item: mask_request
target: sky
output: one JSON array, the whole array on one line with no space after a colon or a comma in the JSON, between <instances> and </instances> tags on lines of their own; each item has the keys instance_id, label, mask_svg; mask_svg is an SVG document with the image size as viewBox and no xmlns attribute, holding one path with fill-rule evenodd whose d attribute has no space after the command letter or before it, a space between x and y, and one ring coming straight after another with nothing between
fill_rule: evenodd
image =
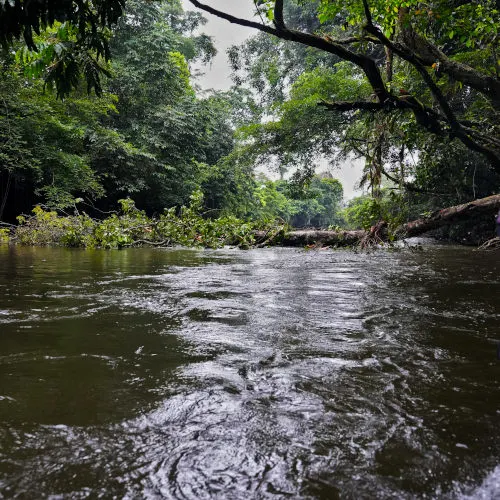
<instances>
[{"instance_id":1,"label":"sky","mask_svg":"<svg viewBox=\"0 0 500 500\"><path fill-rule=\"evenodd\" d=\"M203 89L228 90L231 86L230 69L226 52L230 46L241 43L247 38L255 34L255 30L232 24L207 13L201 12L208 21L201 31L212 37L218 53L210 65L202 69L204 74L195 81ZM339 167L330 170L333 176L339 179L344 188L344 199L349 199L362 193L356 186L361 176L363 164L359 161L347 162ZM253 11L253 0L205 0L206 4L238 17L254 20ZM198 10L187 0L181 0L185 10ZM320 170L327 170L326 162L322 162Z\"/></svg>"},{"instance_id":2,"label":"sky","mask_svg":"<svg viewBox=\"0 0 500 500\"><path fill-rule=\"evenodd\" d=\"M198 79L197 83L204 89L227 90L231 87L230 71L226 52L232 45L236 45L242 43L247 38L255 33L255 30L235 25L202 11L200 11L208 21L206 25L202 27L201 31L213 37L218 53L214 59L208 67L204 68L204 76ZM208 5L231 14L235 16L252 20L253 18L253 2L249 0L204 0ZM199 11L187 0L182 0L183 5L185 10L190 10Z\"/></svg>"}]
</instances>

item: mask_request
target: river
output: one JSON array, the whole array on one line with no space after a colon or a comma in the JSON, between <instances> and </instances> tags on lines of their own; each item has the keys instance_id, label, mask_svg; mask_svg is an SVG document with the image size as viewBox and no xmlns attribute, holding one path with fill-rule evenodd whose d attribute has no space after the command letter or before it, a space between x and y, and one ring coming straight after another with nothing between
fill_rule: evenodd
<instances>
[{"instance_id":1,"label":"river","mask_svg":"<svg viewBox=\"0 0 500 500\"><path fill-rule=\"evenodd\" d=\"M117 251L0 247L0 498L124 498L225 499L308 498L481 499L500 498L500 362L496 356L500 332L500 261L498 255L454 247L428 247L421 251L378 251L370 254L347 251L281 249L231 250L134 249Z\"/></svg>"}]
</instances>

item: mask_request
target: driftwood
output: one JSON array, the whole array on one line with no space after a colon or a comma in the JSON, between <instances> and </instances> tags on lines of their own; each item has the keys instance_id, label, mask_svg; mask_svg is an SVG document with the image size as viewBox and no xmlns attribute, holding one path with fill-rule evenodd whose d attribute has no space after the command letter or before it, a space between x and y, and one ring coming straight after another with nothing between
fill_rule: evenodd
<instances>
[{"instance_id":1,"label":"driftwood","mask_svg":"<svg viewBox=\"0 0 500 500\"><path fill-rule=\"evenodd\" d=\"M493 238L488 240L478 247L478 250L500 250L500 237L495 237Z\"/></svg>"},{"instance_id":2,"label":"driftwood","mask_svg":"<svg viewBox=\"0 0 500 500\"><path fill-rule=\"evenodd\" d=\"M292 231L281 235L279 241L275 239L268 244L281 244L285 246L336 246L352 246L359 245L364 248L372 246L388 240L387 224L382 221L375 225L368 231L361 230L349 231L305 230ZM493 215L500 209L500 194L476 200L463 204L442 209L422 218L403 225L396 230L395 234L397 239L418 236L430 231L468 218L491 213L492 217L492 230L494 225Z\"/></svg>"}]
</instances>

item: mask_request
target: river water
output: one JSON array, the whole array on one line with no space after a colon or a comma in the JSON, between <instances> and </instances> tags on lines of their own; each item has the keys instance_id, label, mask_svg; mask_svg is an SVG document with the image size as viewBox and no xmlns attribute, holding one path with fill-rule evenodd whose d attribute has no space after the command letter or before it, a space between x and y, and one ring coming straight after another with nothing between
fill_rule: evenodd
<instances>
[{"instance_id":1,"label":"river water","mask_svg":"<svg viewBox=\"0 0 500 500\"><path fill-rule=\"evenodd\" d=\"M497 344L500 339L500 259L493 253L477 253L468 248L429 247L421 251L358 253L347 251L277 249L212 251L143 249L104 251L4 247L0 247L0 498L220 498L224 499L307 498L481 499L500 498L500 362L497 358Z\"/></svg>"}]
</instances>

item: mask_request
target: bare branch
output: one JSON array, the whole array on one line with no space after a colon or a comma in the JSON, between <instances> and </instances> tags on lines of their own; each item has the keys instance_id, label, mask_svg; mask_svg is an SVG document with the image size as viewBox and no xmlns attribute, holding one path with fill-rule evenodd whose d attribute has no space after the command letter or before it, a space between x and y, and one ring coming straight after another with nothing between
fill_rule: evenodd
<instances>
[{"instance_id":1,"label":"bare branch","mask_svg":"<svg viewBox=\"0 0 500 500\"><path fill-rule=\"evenodd\" d=\"M373 23L371 13L367 0L363 0L363 5L365 13L365 16L369 25L373 25Z\"/></svg>"},{"instance_id":2,"label":"bare branch","mask_svg":"<svg viewBox=\"0 0 500 500\"><path fill-rule=\"evenodd\" d=\"M253 0L253 1L256 11L258 14L261 20L262 24L265 24L262 14L261 10L259 9L259 5L257 4L257 0Z\"/></svg>"},{"instance_id":3,"label":"bare branch","mask_svg":"<svg viewBox=\"0 0 500 500\"><path fill-rule=\"evenodd\" d=\"M286 29L285 22L284 24L283 10L283 6L284 0L276 0L275 2L274 13L274 23L276 27L278 30L282 30Z\"/></svg>"}]
</instances>

